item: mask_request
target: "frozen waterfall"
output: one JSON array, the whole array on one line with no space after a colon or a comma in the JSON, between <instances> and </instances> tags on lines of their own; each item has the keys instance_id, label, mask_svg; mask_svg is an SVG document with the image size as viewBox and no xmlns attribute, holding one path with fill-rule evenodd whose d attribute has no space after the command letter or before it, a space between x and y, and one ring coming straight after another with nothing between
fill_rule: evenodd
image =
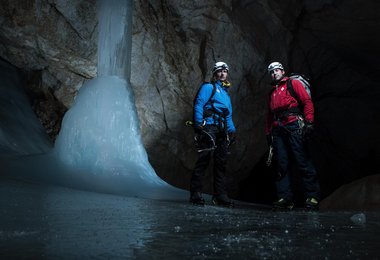
<instances>
[{"instance_id":1,"label":"frozen waterfall","mask_svg":"<svg viewBox=\"0 0 380 260\"><path fill-rule=\"evenodd\" d=\"M132 7L132 1L118 0L109 1L101 0L98 5L99 30L98 47L98 77L85 83L79 92L72 107L65 115L60 132L55 145L51 152L36 156L27 156L21 166L14 167L25 176L31 174L37 175L41 178L61 184L98 191L150 198L165 199L184 199L187 192L169 185L158 177L148 160L148 156L142 143L139 128L139 124L130 83Z\"/></svg>"}]
</instances>

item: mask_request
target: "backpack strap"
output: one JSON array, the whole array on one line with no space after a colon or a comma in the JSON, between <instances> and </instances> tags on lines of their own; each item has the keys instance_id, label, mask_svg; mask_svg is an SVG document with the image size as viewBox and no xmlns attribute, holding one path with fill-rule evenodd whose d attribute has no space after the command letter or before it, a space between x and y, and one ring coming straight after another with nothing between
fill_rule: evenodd
<instances>
[{"instance_id":1,"label":"backpack strap","mask_svg":"<svg viewBox=\"0 0 380 260\"><path fill-rule=\"evenodd\" d=\"M287 89L291 96L295 98L297 101L298 105L297 107L293 107L279 113L273 115L277 119L279 119L284 117L288 117L290 115L299 114L297 115L302 114L302 112L300 108L302 105L302 103L297 94L296 94L292 84L292 80L288 78L287 83Z\"/></svg>"},{"instance_id":2,"label":"backpack strap","mask_svg":"<svg viewBox=\"0 0 380 260\"><path fill-rule=\"evenodd\" d=\"M213 85L213 89L211 94L208 100L205 104L210 103L211 103L211 107L212 107L214 111L213 98L216 92L216 87L214 82L211 82L212 85ZM209 110L203 112L203 118L212 116L214 114L213 111ZM193 101L193 107L195 103L200 91L202 87L200 87L197 92ZM204 82L202 86L205 84L210 83L210 82ZM193 121L195 122L195 120L193 117Z\"/></svg>"},{"instance_id":3,"label":"backpack strap","mask_svg":"<svg viewBox=\"0 0 380 260\"><path fill-rule=\"evenodd\" d=\"M288 79L287 82L287 89L292 97L294 97L297 101L299 105L302 104L298 96L295 92L292 84L292 80L290 79Z\"/></svg>"},{"instance_id":4,"label":"backpack strap","mask_svg":"<svg viewBox=\"0 0 380 260\"><path fill-rule=\"evenodd\" d=\"M217 115L224 118L225 117L224 112L220 112L216 109L214 105L214 101L213 98L216 92L216 87L214 82L212 82L213 88L213 89L212 93L209 99L205 104L210 103L211 107L211 109L207 110L204 111L204 117L208 117L213 116L215 119L215 115Z\"/></svg>"},{"instance_id":5,"label":"backpack strap","mask_svg":"<svg viewBox=\"0 0 380 260\"><path fill-rule=\"evenodd\" d=\"M213 98L216 92L217 88L214 81L213 83L212 81L213 88L212 93L209 99L206 103L210 103L211 105L211 109L207 110L204 111L203 116L204 118L209 117L213 117L214 120L218 122L218 125L219 129L227 130L227 126L225 120L227 113L227 111L225 111L219 112L215 107Z\"/></svg>"},{"instance_id":6,"label":"backpack strap","mask_svg":"<svg viewBox=\"0 0 380 260\"><path fill-rule=\"evenodd\" d=\"M213 88L212 93L210 97L208 102L212 101L214 101L212 100L216 92L216 89L215 82L212 82ZM212 102L212 106L213 106L213 102Z\"/></svg>"},{"instance_id":7,"label":"backpack strap","mask_svg":"<svg viewBox=\"0 0 380 260\"><path fill-rule=\"evenodd\" d=\"M285 117L287 117L291 115L298 115L302 114L300 107L302 104L302 103L297 94L296 94L292 85L292 80L290 79L288 79L286 85L287 83L287 89L290 95L296 99L298 103L298 106L286 109L286 110L279 112L273 113L274 117L276 120L281 119ZM271 95L274 90L275 89L271 89L268 94L268 99L270 100Z\"/></svg>"},{"instance_id":8,"label":"backpack strap","mask_svg":"<svg viewBox=\"0 0 380 260\"><path fill-rule=\"evenodd\" d=\"M204 111L203 117L207 117L212 116L213 112L215 109L214 105L213 98L216 92L216 87L214 82L212 82L213 87L212 94L211 93L209 100L205 103L210 103L212 108L212 112L211 110L208 110Z\"/></svg>"}]
</instances>

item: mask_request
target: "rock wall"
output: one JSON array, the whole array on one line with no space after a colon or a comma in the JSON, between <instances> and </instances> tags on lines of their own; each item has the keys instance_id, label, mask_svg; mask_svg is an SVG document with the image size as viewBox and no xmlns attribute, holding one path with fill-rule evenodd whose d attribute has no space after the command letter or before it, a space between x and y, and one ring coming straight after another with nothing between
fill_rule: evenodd
<instances>
[{"instance_id":1,"label":"rock wall","mask_svg":"<svg viewBox=\"0 0 380 260\"><path fill-rule=\"evenodd\" d=\"M95 1L84 1L80 0L67 2L62 0L52 1L44 1L40 0L32 1L6 1L0 2L1 26L1 40L0 49L1 57L17 67L27 71L41 71L42 84L44 88L52 88L56 97L64 104L69 107L77 90L83 83L85 79L93 78L96 74L96 55L97 49L96 42L97 36L96 27L97 21L96 16Z\"/></svg>"},{"instance_id":2,"label":"rock wall","mask_svg":"<svg viewBox=\"0 0 380 260\"><path fill-rule=\"evenodd\" d=\"M6 1L0 1L0 57L24 71L33 108L39 116L52 140L54 140L59 131L61 120L66 109L70 107L77 92L85 81L96 76L97 33L96 29L97 21L96 16L95 1L44 1L40 0L32 1Z\"/></svg>"},{"instance_id":3,"label":"rock wall","mask_svg":"<svg viewBox=\"0 0 380 260\"><path fill-rule=\"evenodd\" d=\"M246 6L234 5L229 1L191 1L173 1L163 4L155 1L136 2L132 54L132 74L131 81L134 88L144 141L150 157L151 162L159 174L170 182L187 188L192 168L196 158L196 154L193 147L192 129L185 127L184 122L192 118L192 101L202 81L209 81L211 75L210 70L215 62L221 60L227 62L230 67L230 79L233 85L230 92L234 109L234 119L238 132L238 144L233 148L228 173L228 178L232 186L236 185L248 172L258 158L265 150L263 143L263 119L265 103L264 99L267 87L263 81L265 74L265 57L267 47L261 37L250 35L257 30L264 32L260 23L252 23L250 12L265 13L270 17L269 7L258 4L250 4ZM248 23L252 25L248 29L243 26ZM255 44L255 39L262 39ZM247 6L251 10L244 10Z\"/></svg>"},{"instance_id":4,"label":"rock wall","mask_svg":"<svg viewBox=\"0 0 380 260\"><path fill-rule=\"evenodd\" d=\"M320 209L326 211L336 210L343 211L380 211L380 195L378 191L380 187L380 175L378 174L376 175L371 175L347 184L343 185L321 203Z\"/></svg>"}]
</instances>

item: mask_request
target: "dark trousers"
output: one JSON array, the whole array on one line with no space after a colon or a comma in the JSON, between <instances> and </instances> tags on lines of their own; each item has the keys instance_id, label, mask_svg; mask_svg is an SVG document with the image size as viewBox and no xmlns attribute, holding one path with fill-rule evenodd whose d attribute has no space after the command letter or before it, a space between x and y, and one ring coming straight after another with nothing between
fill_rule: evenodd
<instances>
[{"instance_id":1,"label":"dark trousers","mask_svg":"<svg viewBox=\"0 0 380 260\"><path fill-rule=\"evenodd\" d=\"M206 139L210 137L214 138L216 146L216 150L198 152L198 158L193 171L191 179L190 188L190 193L197 192L202 192L203 186L202 181L212 156L214 161L213 168L213 191L215 196L226 195L225 182L225 177L227 157L228 147L227 139L227 135L225 131L219 129L215 126L208 126L205 130L210 136L207 135L203 137Z\"/></svg>"},{"instance_id":2,"label":"dark trousers","mask_svg":"<svg viewBox=\"0 0 380 260\"><path fill-rule=\"evenodd\" d=\"M301 128L297 120L284 126L279 126L273 129L272 133L273 135L273 143L278 162L278 170L279 178L276 182L277 194L279 198L283 198L291 200L293 199L293 195L291 187L290 162L291 154L293 155L300 171L305 191L306 198L313 197L319 200L320 198L320 188L315 167L305 151L305 146Z\"/></svg>"}]
</instances>

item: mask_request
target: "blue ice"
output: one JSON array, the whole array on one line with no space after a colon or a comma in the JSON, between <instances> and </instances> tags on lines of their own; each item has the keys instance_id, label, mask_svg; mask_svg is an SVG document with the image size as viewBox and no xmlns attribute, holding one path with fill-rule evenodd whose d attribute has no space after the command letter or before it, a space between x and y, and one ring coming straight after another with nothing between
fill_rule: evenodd
<instances>
[{"instance_id":1,"label":"blue ice","mask_svg":"<svg viewBox=\"0 0 380 260\"><path fill-rule=\"evenodd\" d=\"M86 82L78 93L73 105L65 115L62 123L62 127L53 150L35 116L33 116L28 102L24 100L18 105L14 106L6 105L9 109L2 112L2 122L0 132L0 147L5 151L11 150L23 156L17 157L17 161L7 163L9 171L24 177L36 177L59 184L110 193L115 193L148 198L165 199L184 199L187 192L169 185L158 176L150 164L141 139L138 118L134 102L133 93L129 80L130 76L132 8L132 1L115 0L111 1L99 1L98 8L99 26L98 49L98 77ZM16 123L6 125L3 121L3 114L19 117ZM6 135L13 132L7 127L12 127L23 133ZM30 114L22 113L15 113L20 106ZM1 87L2 96L11 86ZM15 95L14 100L18 101L22 97ZM29 129L39 128L31 134Z\"/></svg>"}]
</instances>

